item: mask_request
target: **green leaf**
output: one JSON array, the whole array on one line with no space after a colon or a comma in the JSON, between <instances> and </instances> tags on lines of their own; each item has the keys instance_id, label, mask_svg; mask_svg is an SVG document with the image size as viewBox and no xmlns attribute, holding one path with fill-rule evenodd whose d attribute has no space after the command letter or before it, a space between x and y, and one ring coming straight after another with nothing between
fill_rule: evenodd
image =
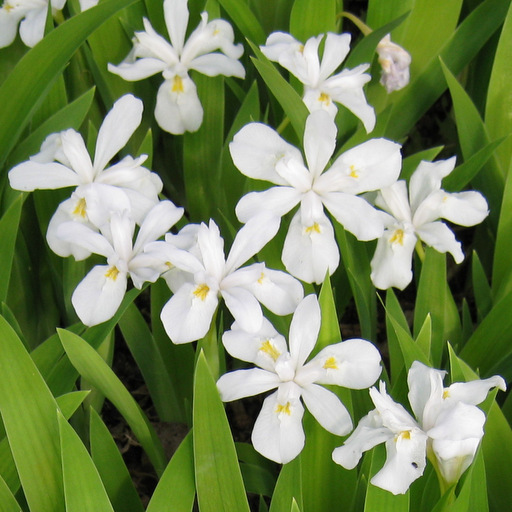
<instances>
[{"instance_id":1,"label":"green leaf","mask_svg":"<svg viewBox=\"0 0 512 512\"><path fill-rule=\"evenodd\" d=\"M125 314L121 318L119 325L124 338L142 374L159 417L163 421L179 421L182 417L183 404L179 401L158 346L155 341L146 321L136 306L132 303L128 307Z\"/></svg>"},{"instance_id":2,"label":"green leaf","mask_svg":"<svg viewBox=\"0 0 512 512\"><path fill-rule=\"evenodd\" d=\"M254 14L250 9L248 3L242 0L219 0L220 5L224 8L235 25L239 28L241 33L248 39L258 45L264 43L266 38L265 32L260 23Z\"/></svg>"},{"instance_id":3,"label":"green leaf","mask_svg":"<svg viewBox=\"0 0 512 512\"><path fill-rule=\"evenodd\" d=\"M0 476L0 512L19 512L22 510L20 506L11 492L4 480Z\"/></svg>"},{"instance_id":4,"label":"green leaf","mask_svg":"<svg viewBox=\"0 0 512 512\"><path fill-rule=\"evenodd\" d=\"M301 454L293 460L282 467L279 475L271 502L269 512L288 512L294 500L302 509L302 473Z\"/></svg>"},{"instance_id":5,"label":"green leaf","mask_svg":"<svg viewBox=\"0 0 512 512\"><path fill-rule=\"evenodd\" d=\"M308 111L300 96L295 90L281 75L274 66L263 54L256 45L250 43L252 49L256 57L252 61L269 89L282 107L285 114L289 119L298 139L302 142L306 119L308 115Z\"/></svg>"},{"instance_id":6,"label":"green leaf","mask_svg":"<svg viewBox=\"0 0 512 512\"><path fill-rule=\"evenodd\" d=\"M2 107L3 122L0 126L0 168L3 164L7 156L14 146L35 111L51 88L54 82L74 53L91 33L95 30L105 21L121 9L133 3L138 0L108 0L68 20L51 32L38 44L32 49L26 53L0 87L0 103Z\"/></svg>"},{"instance_id":7,"label":"green leaf","mask_svg":"<svg viewBox=\"0 0 512 512\"><path fill-rule=\"evenodd\" d=\"M66 512L96 512L100 510L104 512L114 512L94 463L78 435L61 414L58 414L59 423L65 498L66 502Z\"/></svg>"},{"instance_id":8,"label":"green leaf","mask_svg":"<svg viewBox=\"0 0 512 512\"><path fill-rule=\"evenodd\" d=\"M488 314L492 307L493 302L491 289L484 269L476 252L473 252L472 257L472 281L476 307L478 316L479 323Z\"/></svg>"},{"instance_id":9,"label":"green leaf","mask_svg":"<svg viewBox=\"0 0 512 512\"><path fill-rule=\"evenodd\" d=\"M108 429L96 411L90 407L90 447L92 459L96 467L107 494L115 510L126 512L143 512L144 508L134 486L130 475L117 446Z\"/></svg>"},{"instance_id":10,"label":"green leaf","mask_svg":"<svg viewBox=\"0 0 512 512\"><path fill-rule=\"evenodd\" d=\"M316 0L295 0L292 9L290 17L290 33L300 41L304 42L311 37L330 32L337 32L336 20L337 8L337 0L324 0L320 2Z\"/></svg>"},{"instance_id":11,"label":"green leaf","mask_svg":"<svg viewBox=\"0 0 512 512\"><path fill-rule=\"evenodd\" d=\"M202 352L197 361L194 389L193 422L194 457L197 494L198 501L201 512L244 511L250 511L247 500L234 444L225 412L214 381Z\"/></svg>"},{"instance_id":12,"label":"green leaf","mask_svg":"<svg viewBox=\"0 0 512 512\"><path fill-rule=\"evenodd\" d=\"M157 485L147 508L147 512L160 512L171 507L173 512L191 512L194 504L195 492L193 442L191 433L189 433L181 443L165 470Z\"/></svg>"},{"instance_id":13,"label":"green leaf","mask_svg":"<svg viewBox=\"0 0 512 512\"><path fill-rule=\"evenodd\" d=\"M0 316L0 410L11 449L26 498L32 512L64 512L64 500L57 417L55 413L58 406L28 353L16 334L6 321Z\"/></svg>"},{"instance_id":14,"label":"green leaf","mask_svg":"<svg viewBox=\"0 0 512 512\"><path fill-rule=\"evenodd\" d=\"M144 449L158 474L162 473L165 467L165 458L161 444L153 428L145 415L129 392L118 378L97 352L85 341L75 334L59 328L58 332L63 346L71 362L81 376L105 395L119 411L126 420L133 432Z\"/></svg>"},{"instance_id":15,"label":"green leaf","mask_svg":"<svg viewBox=\"0 0 512 512\"><path fill-rule=\"evenodd\" d=\"M499 42L497 47L488 88L485 121L487 127L492 138L498 138L504 136L508 136L512 130L512 123L510 117L510 113L512 110L512 93L509 86L512 79L512 72L510 64L512 60L512 6L510 6L501 31ZM498 149L497 154L501 162L504 169L507 169L512 155L512 139L508 138L507 142Z\"/></svg>"},{"instance_id":16,"label":"green leaf","mask_svg":"<svg viewBox=\"0 0 512 512\"><path fill-rule=\"evenodd\" d=\"M8 292L18 230L23 202L26 196L21 195L15 200L4 214L0 220L0 231L2 238L2 243L0 246L0 302L6 301Z\"/></svg>"}]
</instances>

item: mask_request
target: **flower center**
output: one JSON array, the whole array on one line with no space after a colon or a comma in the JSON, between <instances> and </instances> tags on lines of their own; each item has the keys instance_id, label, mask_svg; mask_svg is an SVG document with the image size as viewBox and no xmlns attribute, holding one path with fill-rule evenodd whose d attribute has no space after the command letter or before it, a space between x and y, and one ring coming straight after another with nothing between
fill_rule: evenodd
<instances>
[{"instance_id":1,"label":"flower center","mask_svg":"<svg viewBox=\"0 0 512 512\"><path fill-rule=\"evenodd\" d=\"M319 101L327 106L330 105L331 101L331 99L329 95L325 93L322 92L319 97L318 100Z\"/></svg>"},{"instance_id":2,"label":"flower center","mask_svg":"<svg viewBox=\"0 0 512 512\"><path fill-rule=\"evenodd\" d=\"M329 357L329 359L328 357L323 366L324 369L332 369L337 370L338 368L337 361L335 357L333 356Z\"/></svg>"},{"instance_id":3,"label":"flower center","mask_svg":"<svg viewBox=\"0 0 512 512\"><path fill-rule=\"evenodd\" d=\"M204 283L200 285L193 291L194 296L195 296L203 301L205 300L210 290L208 286Z\"/></svg>"},{"instance_id":4,"label":"flower center","mask_svg":"<svg viewBox=\"0 0 512 512\"><path fill-rule=\"evenodd\" d=\"M396 243L402 246L404 245L404 231L401 229L396 229L393 233L393 234L389 240L390 243L392 244Z\"/></svg>"},{"instance_id":5,"label":"flower center","mask_svg":"<svg viewBox=\"0 0 512 512\"><path fill-rule=\"evenodd\" d=\"M349 168L350 170L349 176L353 178L358 178L359 176L359 174L355 166L351 164Z\"/></svg>"},{"instance_id":6,"label":"flower center","mask_svg":"<svg viewBox=\"0 0 512 512\"><path fill-rule=\"evenodd\" d=\"M184 91L183 81L182 79L179 75L175 75L173 79L172 89L172 92L181 93L185 92Z\"/></svg>"},{"instance_id":7,"label":"flower center","mask_svg":"<svg viewBox=\"0 0 512 512\"><path fill-rule=\"evenodd\" d=\"M112 266L106 271L105 276L108 279L112 279L114 282L117 278L119 273L119 271L116 266Z\"/></svg>"},{"instance_id":8,"label":"flower center","mask_svg":"<svg viewBox=\"0 0 512 512\"><path fill-rule=\"evenodd\" d=\"M321 232L321 230L319 224L316 222L314 222L313 225L309 226L305 228L305 233L309 235L316 233L320 234Z\"/></svg>"},{"instance_id":9,"label":"flower center","mask_svg":"<svg viewBox=\"0 0 512 512\"><path fill-rule=\"evenodd\" d=\"M84 218L86 217L86 202L85 198L80 198L77 203L75 208L72 213L72 214Z\"/></svg>"},{"instance_id":10,"label":"flower center","mask_svg":"<svg viewBox=\"0 0 512 512\"><path fill-rule=\"evenodd\" d=\"M410 440L411 438L411 431L402 431L396 436L395 441L402 440Z\"/></svg>"},{"instance_id":11,"label":"flower center","mask_svg":"<svg viewBox=\"0 0 512 512\"><path fill-rule=\"evenodd\" d=\"M281 353L270 340L266 339L261 345L259 349L262 353L263 352L268 355L275 361L277 361L277 360L281 354Z\"/></svg>"},{"instance_id":12,"label":"flower center","mask_svg":"<svg viewBox=\"0 0 512 512\"><path fill-rule=\"evenodd\" d=\"M286 404L285 405L277 404L276 411L275 409L276 414L280 414L283 413L289 416L291 415L290 402L286 402Z\"/></svg>"}]
</instances>

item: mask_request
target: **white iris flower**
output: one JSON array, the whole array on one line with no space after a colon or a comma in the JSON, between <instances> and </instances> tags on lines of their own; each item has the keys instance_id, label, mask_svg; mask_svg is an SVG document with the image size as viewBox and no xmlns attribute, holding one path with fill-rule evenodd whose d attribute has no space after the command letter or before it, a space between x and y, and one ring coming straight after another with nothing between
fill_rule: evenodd
<instances>
[{"instance_id":1,"label":"white iris flower","mask_svg":"<svg viewBox=\"0 0 512 512\"><path fill-rule=\"evenodd\" d=\"M100 233L83 224L71 222L62 223L56 234L74 245L80 246L89 252L107 257L107 265L96 265L79 284L72 295L72 303L79 318L85 325L92 326L112 318L119 307L126 291L128 276L139 290L145 282L155 282L161 274L168 268L159 256L147 250L148 245L164 235L183 215L183 208L177 208L171 201L161 201L152 208L142 222L134 244L133 239L136 224L126 211L113 213L109 222Z\"/></svg>"},{"instance_id":2,"label":"white iris flower","mask_svg":"<svg viewBox=\"0 0 512 512\"><path fill-rule=\"evenodd\" d=\"M82 136L73 129L49 136L43 144L40 153L10 170L9 177L11 187L17 190L30 191L37 189L54 189L70 187L76 187L70 198L61 203L50 221L47 234L48 244L55 253L63 257L73 255L77 260L86 258L90 255L90 251L65 241L57 235L58 228L62 223L70 220L84 224L96 230L108 221L112 211L123 211L129 209L136 222L140 223L146 214L158 201L158 195L162 188L160 177L141 166L148 156L143 155L135 159L128 156L108 168L109 162L125 145L141 122L143 106L140 100L131 95L125 95L118 100L105 118L98 133L94 158L92 162Z\"/></svg>"},{"instance_id":3,"label":"white iris flower","mask_svg":"<svg viewBox=\"0 0 512 512\"><path fill-rule=\"evenodd\" d=\"M384 229L383 215L358 194L390 186L398 178L401 167L400 145L385 139L372 139L343 153L328 167L329 161L335 150L337 129L333 119L325 112L321 110L311 113L306 122L304 137L305 164L300 151L282 139L276 131L266 125L258 123L248 124L237 133L229 146L234 165L246 176L271 182L278 185L262 192L252 192L241 198L235 210L240 222L245 222L262 210L268 210L281 217L300 203L299 211L293 217L284 244L282 259L288 272L306 282L322 283L327 271L332 275L339 263L339 252L334 236L334 229L324 210L324 206L337 221L360 240L372 240L382 235Z\"/></svg>"},{"instance_id":4,"label":"white iris flower","mask_svg":"<svg viewBox=\"0 0 512 512\"><path fill-rule=\"evenodd\" d=\"M324 36L323 34L309 39L303 45L289 34L281 32L274 32L267 38L266 45L260 48L267 58L278 63L290 72L304 84L304 92L303 101L311 112L321 109L326 110L334 118L338 110L336 103L342 104L363 122L367 132L371 132L374 128L376 119L374 110L367 102L364 94L363 87L372 77L364 72L368 69L369 64L360 65L352 69L345 69L334 75L333 74L346 57L350 50L350 33L340 34L328 33L325 38L325 43L321 62L319 56L319 46Z\"/></svg>"},{"instance_id":5,"label":"white iris flower","mask_svg":"<svg viewBox=\"0 0 512 512\"><path fill-rule=\"evenodd\" d=\"M227 351L236 358L256 364L259 368L238 370L225 374L218 380L217 385L223 401L230 401L268 391L277 388L275 392L265 399L252 433L253 447L264 456L279 463L288 463L301 452L305 442L302 420L304 410L301 399L312 414L325 429L336 435L346 435L352 428L352 421L347 410L336 395L319 384L332 384L352 389L363 389L372 385L381 374L380 355L372 343L359 339L353 339L327 346L308 362L306 362L316 343L321 323L320 307L316 295L309 295L302 300L294 313L290 327L289 340L289 350L284 339L266 319L257 333L248 333L235 324L232 329L224 334L223 341Z\"/></svg>"},{"instance_id":6,"label":"white iris flower","mask_svg":"<svg viewBox=\"0 0 512 512\"><path fill-rule=\"evenodd\" d=\"M444 488L456 482L472 462L483 434L485 414L475 406L483 401L491 388L497 387L504 391L506 387L504 380L499 375L483 380L476 380L465 383L455 383L445 389L442 382L446 372L432 369L415 360L408 373L409 401L416 419L407 412L402 405L395 403L386 392L385 384L381 382L379 392L375 387L369 390L375 409L365 416L343 446L334 449L333 460L347 469L354 469L364 452L381 443L386 443L387 458L383 468L372 478L371 483L395 494L404 494L413 481L423 474L427 457L435 466Z\"/></svg>"},{"instance_id":7,"label":"white iris flower","mask_svg":"<svg viewBox=\"0 0 512 512\"><path fill-rule=\"evenodd\" d=\"M35 46L44 36L45 27L48 10L48 0L4 0L0 10L0 48L8 46L14 41L19 26L19 31L20 37L24 44L29 47ZM51 5L54 13L64 7L66 0L52 0Z\"/></svg>"},{"instance_id":8,"label":"white iris flower","mask_svg":"<svg viewBox=\"0 0 512 512\"><path fill-rule=\"evenodd\" d=\"M393 286L403 290L412 280L412 255L418 239L442 253L450 252L458 264L464 259L461 246L448 226L439 220L441 218L462 226L473 226L483 221L488 214L488 206L484 197L476 191L449 193L441 189L441 181L455 168L455 157L431 163L423 160L410 178L408 194L405 181L401 180L386 188L381 189L374 203L390 214L386 221L386 230L379 240L371 265L372 269L371 278L376 287L385 289Z\"/></svg>"},{"instance_id":9,"label":"white iris flower","mask_svg":"<svg viewBox=\"0 0 512 512\"><path fill-rule=\"evenodd\" d=\"M162 310L161 318L166 331L172 341L177 344L198 340L206 335L221 297L237 322L246 330L254 332L260 328L263 320L260 302L277 315L291 314L304 295L301 284L286 273L266 268L264 263L256 263L240 268L244 263L255 255L276 233L279 227L279 218L263 213L244 225L236 236L226 259L224 253L224 242L214 221L210 220L209 226L202 224L196 228L190 228L176 236L173 240L150 247L151 250L160 250L171 267L172 277L167 280L174 294Z\"/></svg>"},{"instance_id":10,"label":"white iris flower","mask_svg":"<svg viewBox=\"0 0 512 512\"><path fill-rule=\"evenodd\" d=\"M192 69L208 76L224 75L245 78L245 69L238 60L243 53L243 45L234 45L234 34L231 25L224 20L218 19L208 22L207 13L202 13L202 21L185 42L185 36L189 18L187 0L165 0L163 5L165 20L171 43L158 34L153 28L148 20L144 19L144 31L134 33L133 49L122 63L117 66L109 64L108 70L129 81L137 81L161 72L165 80L158 90L155 112L155 118L162 129L173 134L182 134L186 131L193 132L198 130L202 123L203 111L194 83L188 73Z\"/></svg>"}]
</instances>

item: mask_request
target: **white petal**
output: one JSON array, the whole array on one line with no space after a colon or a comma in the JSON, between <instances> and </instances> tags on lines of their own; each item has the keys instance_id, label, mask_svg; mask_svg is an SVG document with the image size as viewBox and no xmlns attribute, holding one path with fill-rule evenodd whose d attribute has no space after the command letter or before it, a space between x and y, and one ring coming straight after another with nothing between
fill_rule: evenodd
<instances>
[{"instance_id":1,"label":"white petal","mask_svg":"<svg viewBox=\"0 0 512 512\"><path fill-rule=\"evenodd\" d=\"M380 413L382 424L391 430L393 433L398 434L404 431L411 431L420 428L418 424L410 414L401 404L394 402L392 398L387 394L385 384L384 382L380 381L379 384L379 391L374 386L369 390L370 396L378 412Z\"/></svg>"},{"instance_id":2,"label":"white petal","mask_svg":"<svg viewBox=\"0 0 512 512\"><path fill-rule=\"evenodd\" d=\"M292 219L283 247L282 260L289 273L305 282L323 283L327 272L330 276L337 268L339 263L339 251L335 240L333 227L328 218L323 214L305 225L301 217L302 205L301 211L297 212Z\"/></svg>"},{"instance_id":3,"label":"white petal","mask_svg":"<svg viewBox=\"0 0 512 512\"><path fill-rule=\"evenodd\" d=\"M164 14L166 25L172 45L180 55L183 48L189 18L189 14L187 4L187 0L165 0L163 5L164 9Z\"/></svg>"},{"instance_id":4,"label":"white petal","mask_svg":"<svg viewBox=\"0 0 512 512\"><path fill-rule=\"evenodd\" d=\"M371 240L377 238L382 235L384 228L384 219L383 215L365 200L361 197L341 192L333 192L322 196L322 201L325 207L345 229L353 234L358 240L365 241Z\"/></svg>"},{"instance_id":5,"label":"white petal","mask_svg":"<svg viewBox=\"0 0 512 512\"><path fill-rule=\"evenodd\" d=\"M460 401L467 404L473 405L477 405L485 400L490 390L495 387L504 391L506 390L506 384L503 378L499 376L494 376L487 379L479 380L475 380L467 382L460 382L454 383L445 390L445 399L452 401Z\"/></svg>"},{"instance_id":6,"label":"white petal","mask_svg":"<svg viewBox=\"0 0 512 512\"><path fill-rule=\"evenodd\" d=\"M268 37L266 41L265 46L261 46L260 48L262 52L269 60L278 62L283 53L295 53L300 51L302 44L294 38L289 33L279 32L273 32Z\"/></svg>"},{"instance_id":7,"label":"white petal","mask_svg":"<svg viewBox=\"0 0 512 512\"><path fill-rule=\"evenodd\" d=\"M126 94L116 101L104 120L98 133L94 161L94 167L97 175L106 167L108 163L126 144L137 128L140 124L142 117L143 106L142 101L130 94Z\"/></svg>"},{"instance_id":8,"label":"white petal","mask_svg":"<svg viewBox=\"0 0 512 512\"><path fill-rule=\"evenodd\" d=\"M136 81L144 79L154 75L154 74L162 72L167 67L167 63L157 58L149 57L138 59L134 62L123 62L118 65L108 64L108 71L118 75L127 81Z\"/></svg>"},{"instance_id":9,"label":"white petal","mask_svg":"<svg viewBox=\"0 0 512 512\"><path fill-rule=\"evenodd\" d=\"M127 278L126 274L113 267L101 265L93 268L76 288L72 296L72 303L79 318L85 325L90 326L99 324L113 317L122 301L127 287Z\"/></svg>"},{"instance_id":10,"label":"white petal","mask_svg":"<svg viewBox=\"0 0 512 512\"><path fill-rule=\"evenodd\" d=\"M72 244L79 246L92 253L108 257L114 254L114 250L110 242L101 234L95 231L90 227L85 224L78 222L65 222L58 226L56 234L58 238Z\"/></svg>"},{"instance_id":11,"label":"white petal","mask_svg":"<svg viewBox=\"0 0 512 512\"><path fill-rule=\"evenodd\" d=\"M228 77L233 76L240 78L245 78L245 70L242 64L237 60L219 53L214 53L197 57L189 64L189 68L211 77L219 75L228 76Z\"/></svg>"},{"instance_id":12,"label":"white petal","mask_svg":"<svg viewBox=\"0 0 512 512\"><path fill-rule=\"evenodd\" d=\"M375 205L390 213L393 217L399 221L412 223L412 215L408 197L407 185L404 180L400 180L387 187L380 188L375 200Z\"/></svg>"},{"instance_id":13,"label":"white petal","mask_svg":"<svg viewBox=\"0 0 512 512\"><path fill-rule=\"evenodd\" d=\"M241 287L232 287L228 289L221 289L221 293L227 307L240 327L247 332L256 332L261 328L263 317L260 304L251 292Z\"/></svg>"},{"instance_id":14,"label":"white petal","mask_svg":"<svg viewBox=\"0 0 512 512\"><path fill-rule=\"evenodd\" d=\"M346 408L334 393L318 385L312 384L302 389L302 397L307 408L324 429L333 434L341 436L348 434L353 428L351 417Z\"/></svg>"},{"instance_id":15,"label":"white petal","mask_svg":"<svg viewBox=\"0 0 512 512\"><path fill-rule=\"evenodd\" d=\"M47 6L45 3L42 7L31 9L26 15L24 20L20 22L19 31L20 37L24 44L30 47L34 47L37 43L43 39L47 13Z\"/></svg>"},{"instance_id":16,"label":"white petal","mask_svg":"<svg viewBox=\"0 0 512 512\"><path fill-rule=\"evenodd\" d=\"M337 127L330 115L321 110L309 115L306 121L304 137L304 149L309 170L315 178L319 176L325 168L334 151L336 143Z\"/></svg>"},{"instance_id":17,"label":"white petal","mask_svg":"<svg viewBox=\"0 0 512 512\"><path fill-rule=\"evenodd\" d=\"M12 11L8 12L5 8L0 8L0 49L9 46L13 42L16 37L18 26L20 20L25 14L24 10L17 13Z\"/></svg>"},{"instance_id":18,"label":"white petal","mask_svg":"<svg viewBox=\"0 0 512 512\"><path fill-rule=\"evenodd\" d=\"M364 389L369 387L375 383L381 372L381 359L380 354L376 347L370 342L362 339L350 339L336 344L330 345L322 350L308 363L304 369L309 366L319 366L322 370L320 377L314 381L320 384L333 384L351 389Z\"/></svg>"},{"instance_id":19,"label":"white petal","mask_svg":"<svg viewBox=\"0 0 512 512\"><path fill-rule=\"evenodd\" d=\"M255 449L265 457L276 462L284 464L294 459L301 451L305 442L305 437L301 422L304 410L299 398L282 396L278 401L278 391L265 399L261 411L256 420L252 434L252 442Z\"/></svg>"},{"instance_id":20,"label":"white petal","mask_svg":"<svg viewBox=\"0 0 512 512\"><path fill-rule=\"evenodd\" d=\"M425 433L418 429L416 429L408 433L402 433L392 439L386 441L387 458L383 468L371 479L371 483L396 495L405 493L409 488L413 481L422 476L426 463L426 445L427 437Z\"/></svg>"},{"instance_id":21,"label":"white petal","mask_svg":"<svg viewBox=\"0 0 512 512\"><path fill-rule=\"evenodd\" d=\"M393 287L403 290L412 280L412 258L417 239L413 231L402 226L396 226L396 228L384 231L383 235L379 238L375 252L371 262L371 279L375 287L382 289L387 289Z\"/></svg>"},{"instance_id":22,"label":"white petal","mask_svg":"<svg viewBox=\"0 0 512 512\"><path fill-rule=\"evenodd\" d=\"M271 311L276 314L282 315L292 314L303 297L303 288L299 281L284 272L264 268L259 277L252 285L250 289L257 299Z\"/></svg>"},{"instance_id":23,"label":"white petal","mask_svg":"<svg viewBox=\"0 0 512 512\"><path fill-rule=\"evenodd\" d=\"M78 175L72 170L56 162L46 163L40 163L33 161L26 161L16 166L10 170L8 174L10 185L14 190L31 191L38 189L55 189L72 186L77 186L81 182Z\"/></svg>"},{"instance_id":24,"label":"white petal","mask_svg":"<svg viewBox=\"0 0 512 512\"><path fill-rule=\"evenodd\" d=\"M223 375L217 382L217 387L224 402L227 402L263 393L277 387L280 382L279 377L274 373L257 368L247 369L234 371Z\"/></svg>"},{"instance_id":25,"label":"white petal","mask_svg":"<svg viewBox=\"0 0 512 512\"><path fill-rule=\"evenodd\" d=\"M461 249L461 244L456 240L454 235L447 225L441 222L432 222L416 228L417 234L421 240L438 251L442 253L448 252L451 253L456 263L460 263L464 260L464 255Z\"/></svg>"},{"instance_id":26,"label":"white petal","mask_svg":"<svg viewBox=\"0 0 512 512\"><path fill-rule=\"evenodd\" d=\"M278 333L269 321L263 317L262 327L256 332L252 333L245 331L235 322L231 330L224 333L222 339L224 345L229 354L238 359L245 361L251 362L264 369L275 373L275 366L280 357L288 353L288 349L286 341L282 335Z\"/></svg>"},{"instance_id":27,"label":"white petal","mask_svg":"<svg viewBox=\"0 0 512 512\"><path fill-rule=\"evenodd\" d=\"M72 168L77 174L81 184L90 183L94 181L94 173L90 157L81 134L72 129L69 129L61 133L62 150L66 158L70 163Z\"/></svg>"},{"instance_id":28,"label":"white petal","mask_svg":"<svg viewBox=\"0 0 512 512\"><path fill-rule=\"evenodd\" d=\"M268 212L263 212L248 220L246 224L241 228L235 237L226 262L226 273L231 272L238 268L260 251L276 234L280 225L280 217Z\"/></svg>"},{"instance_id":29,"label":"white petal","mask_svg":"<svg viewBox=\"0 0 512 512\"><path fill-rule=\"evenodd\" d=\"M286 160L291 158L302 162L302 157L299 150L287 142L274 130L268 126L261 123L250 123L237 132L229 146L231 156L236 167L245 175L252 178L268 181L280 185L287 185L286 181L281 178L275 171L275 167L277 162L282 159Z\"/></svg>"},{"instance_id":30,"label":"white petal","mask_svg":"<svg viewBox=\"0 0 512 512\"><path fill-rule=\"evenodd\" d=\"M374 410L361 419L355 430L342 446L335 449L332 455L333 461L349 470L355 468L361 458L363 453L395 436L388 428L382 426L378 412Z\"/></svg>"},{"instance_id":31,"label":"white petal","mask_svg":"<svg viewBox=\"0 0 512 512\"><path fill-rule=\"evenodd\" d=\"M320 75L322 79L325 79L331 75L339 66L347 56L350 50L350 44L351 36L349 33L337 34L330 32L326 35L323 54L320 69Z\"/></svg>"},{"instance_id":32,"label":"white petal","mask_svg":"<svg viewBox=\"0 0 512 512\"><path fill-rule=\"evenodd\" d=\"M197 94L196 86L190 78L187 76L180 79L179 84L173 85L173 79L168 79L163 82L159 88L157 95L157 100L155 108L155 117L160 127L164 130L170 133L179 135L184 133L185 131L194 132L198 130L202 123L203 117L203 109Z\"/></svg>"},{"instance_id":33,"label":"white petal","mask_svg":"<svg viewBox=\"0 0 512 512\"><path fill-rule=\"evenodd\" d=\"M451 193L444 196L439 209L440 217L462 226L472 226L480 223L488 216L488 206L486 200L480 193L473 191L465 191L467 192Z\"/></svg>"},{"instance_id":34,"label":"white petal","mask_svg":"<svg viewBox=\"0 0 512 512\"><path fill-rule=\"evenodd\" d=\"M321 315L320 308L316 295L312 294L305 297L299 304L293 316L290 327L289 340L290 353L295 362L295 367L298 369L303 365L313 349L317 341L321 320Z\"/></svg>"},{"instance_id":35,"label":"white petal","mask_svg":"<svg viewBox=\"0 0 512 512\"><path fill-rule=\"evenodd\" d=\"M208 331L214 314L218 304L217 291L209 289L201 288L202 284L200 285L189 283L185 283L167 303L163 308L161 314L161 319L167 334L173 343L179 344L198 340L204 337Z\"/></svg>"},{"instance_id":36,"label":"white petal","mask_svg":"<svg viewBox=\"0 0 512 512\"><path fill-rule=\"evenodd\" d=\"M197 232L197 246L206 271L209 275L214 277L219 283L226 274L225 270L224 241L220 234L220 230L213 220L210 219L209 225L201 224Z\"/></svg>"},{"instance_id":37,"label":"white petal","mask_svg":"<svg viewBox=\"0 0 512 512\"><path fill-rule=\"evenodd\" d=\"M235 209L237 217L241 222L246 222L253 217L257 215L263 210L273 212L276 216L281 217L287 213L299 203L301 199L301 194L292 187L277 186L261 192L252 192L245 195L240 199Z\"/></svg>"}]
</instances>

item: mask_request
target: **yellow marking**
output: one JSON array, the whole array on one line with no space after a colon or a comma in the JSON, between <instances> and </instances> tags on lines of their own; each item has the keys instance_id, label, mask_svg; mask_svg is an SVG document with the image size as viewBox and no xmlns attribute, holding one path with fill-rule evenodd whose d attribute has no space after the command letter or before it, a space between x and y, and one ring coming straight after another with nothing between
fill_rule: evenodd
<instances>
[{"instance_id":1,"label":"yellow marking","mask_svg":"<svg viewBox=\"0 0 512 512\"><path fill-rule=\"evenodd\" d=\"M358 178L359 176L359 174L355 166L354 165L350 165L350 172L349 176L353 178Z\"/></svg>"},{"instance_id":2,"label":"yellow marking","mask_svg":"<svg viewBox=\"0 0 512 512\"><path fill-rule=\"evenodd\" d=\"M83 218L87 217L86 216L86 201L84 198L80 198L75 208L72 213L73 215L80 216Z\"/></svg>"},{"instance_id":3,"label":"yellow marking","mask_svg":"<svg viewBox=\"0 0 512 512\"><path fill-rule=\"evenodd\" d=\"M111 279L114 281L116 280L119 273L119 271L116 266L112 266L106 271L105 276L106 278Z\"/></svg>"},{"instance_id":4,"label":"yellow marking","mask_svg":"<svg viewBox=\"0 0 512 512\"><path fill-rule=\"evenodd\" d=\"M208 286L205 284L200 284L193 292L193 294L200 299L204 301L206 298L210 290Z\"/></svg>"},{"instance_id":5,"label":"yellow marking","mask_svg":"<svg viewBox=\"0 0 512 512\"><path fill-rule=\"evenodd\" d=\"M299 50L299 53L303 54L304 50L304 45L301 44L299 47L298 52Z\"/></svg>"},{"instance_id":6,"label":"yellow marking","mask_svg":"<svg viewBox=\"0 0 512 512\"><path fill-rule=\"evenodd\" d=\"M311 234L315 232L316 233L321 233L320 227L318 223L316 221L314 224L305 228L305 233L310 235Z\"/></svg>"},{"instance_id":7,"label":"yellow marking","mask_svg":"<svg viewBox=\"0 0 512 512\"><path fill-rule=\"evenodd\" d=\"M396 436L395 441L398 441L398 439L403 439L410 440L411 438L411 432L409 431L402 431L402 432Z\"/></svg>"},{"instance_id":8,"label":"yellow marking","mask_svg":"<svg viewBox=\"0 0 512 512\"><path fill-rule=\"evenodd\" d=\"M278 404L276 408L276 414L284 413L285 414L289 416L291 415L290 404L288 401L285 405Z\"/></svg>"},{"instance_id":9,"label":"yellow marking","mask_svg":"<svg viewBox=\"0 0 512 512\"><path fill-rule=\"evenodd\" d=\"M274 361L278 361L277 360L281 354L281 352L269 341L271 340L265 340L261 345L259 350L265 353L271 357Z\"/></svg>"},{"instance_id":10,"label":"yellow marking","mask_svg":"<svg viewBox=\"0 0 512 512\"><path fill-rule=\"evenodd\" d=\"M258 280L256 281L260 284L262 284L265 277L265 275L262 271L261 274Z\"/></svg>"},{"instance_id":11,"label":"yellow marking","mask_svg":"<svg viewBox=\"0 0 512 512\"><path fill-rule=\"evenodd\" d=\"M10 4L9 2L5 2L2 7L7 13L13 10L15 6Z\"/></svg>"},{"instance_id":12,"label":"yellow marking","mask_svg":"<svg viewBox=\"0 0 512 512\"><path fill-rule=\"evenodd\" d=\"M323 103L327 106L330 104L331 100L330 96L325 93L321 93L318 99L318 101L322 102Z\"/></svg>"},{"instance_id":13,"label":"yellow marking","mask_svg":"<svg viewBox=\"0 0 512 512\"><path fill-rule=\"evenodd\" d=\"M174 265L169 261L167 261L164 263L167 268L168 266L168 269L170 269L174 268Z\"/></svg>"},{"instance_id":14,"label":"yellow marking","mask_svg":"<svg viewBox=\"0 0 512 512\"><path fill-rule=\"evenodd\" d=\"M449 398L450 396L449 390L447 389L446 388L443 392L443 396L442 394L443 399Z\"/></svg>"},{"instance_id":15,"label":"yellow marking","mask_svg":"<svg viewBox=\"0 0 512 512\"><path fill-rule=\"evenodd\" d=\"M183 81L181 77L179 75L175 75L173 79L172 92L183 93L184 91Z\"/></svg>"},{"instance_id":16,"label":"yellow marking","mask_svg":"<svg viewBox=\"0 0 512 512\"><path fill-rule=\"evenodd\" d=\"M404 231L401 229L396 229L391 237L389 241L391 243L397 243L402 246L404 245Z\"/></svg>"},{"instance_id":17,"label":"yellow marking","mask_svg":"<svg viewBox=\"0 0 512 512\"><path fill-rule=\"evenodd\" d=\"M323 366L324 369L332 369L336 370L338 369L337 362L336 358L333 356L329 357L329 359L328 357Z\"/></svg>"}]
</instances>

